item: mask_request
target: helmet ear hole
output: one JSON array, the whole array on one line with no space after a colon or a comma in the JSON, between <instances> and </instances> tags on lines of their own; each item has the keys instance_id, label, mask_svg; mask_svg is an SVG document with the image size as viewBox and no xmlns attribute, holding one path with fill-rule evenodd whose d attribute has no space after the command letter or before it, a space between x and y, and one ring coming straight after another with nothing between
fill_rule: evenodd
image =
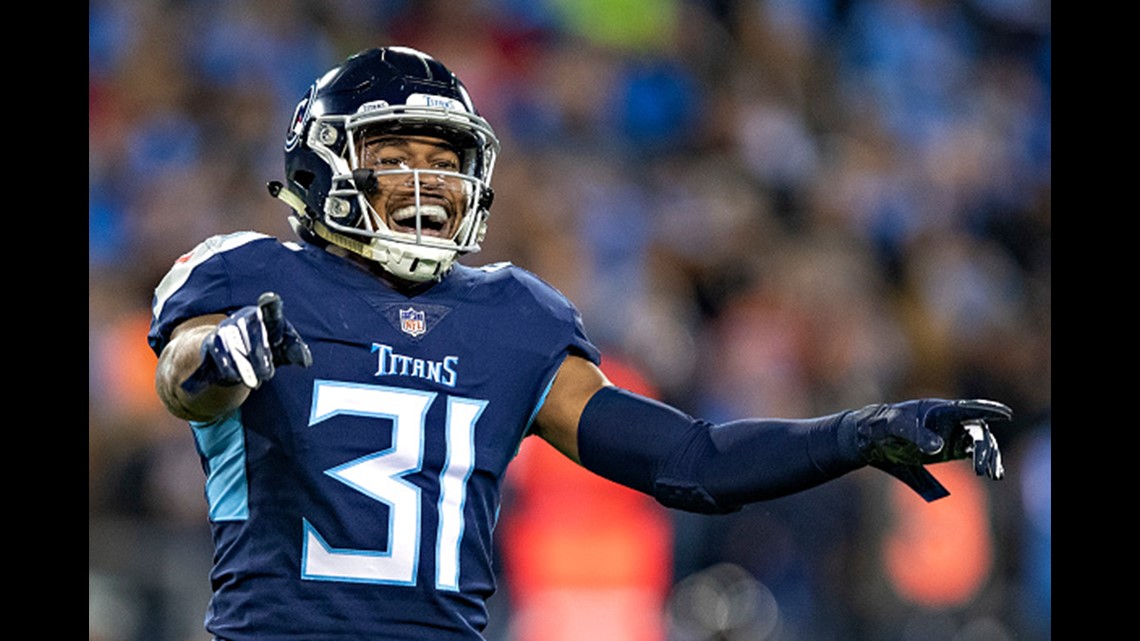
<instances>
[{"instance_id":1,"label":"helmet ear hole","mask_svg":"<svg viewBox=\"0 0 1140 641\"><path fill-rule=\"evenodd\" d=\"M307 190L310 188L315 178L315 174L309 171L299 169L293 172L292 179L299 185Z\"/></svg>"}]
</instances>

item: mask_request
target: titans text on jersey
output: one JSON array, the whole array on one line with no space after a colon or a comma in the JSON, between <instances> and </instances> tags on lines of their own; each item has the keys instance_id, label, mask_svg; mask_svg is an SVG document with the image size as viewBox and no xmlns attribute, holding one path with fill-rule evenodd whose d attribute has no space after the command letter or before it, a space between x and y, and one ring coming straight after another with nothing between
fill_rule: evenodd
<instances>
[{"instance_id":1,"label":"titans text on jersey","mask_svg":"<svg viewBox=\"0 0 1140 641\"><path fill-rule=\"evenodd\" d=\"M371 348L378 356L378 365L375 376L407 376L426 379L450 387L455 387L458 374L456 368L459 358L453 355L445 356L440 362L396 353L391 346L374 343Z\"/></svg>"}]
</instances>

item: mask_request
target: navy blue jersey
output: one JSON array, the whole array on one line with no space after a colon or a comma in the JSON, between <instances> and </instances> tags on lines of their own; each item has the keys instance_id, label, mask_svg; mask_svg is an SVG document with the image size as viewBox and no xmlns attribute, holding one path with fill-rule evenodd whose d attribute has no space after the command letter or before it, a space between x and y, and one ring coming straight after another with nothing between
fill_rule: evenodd
<instances>
[{"instance_id":1,"label":"navy blue jersey","mask_svg":"<svg viewBox=\"0 0 1140 641\"><path fill-rule=\"evenodd\" d=\"M526 271L506 262L481 268L458 266L437 285L410 297L394 291L355 263L313 246L245 232L211 238L181 258L156 289L149 345L159 354L179 322L207 313L229 313L256 302L261 292L274 291L282 297L285 315L310 347L312 367L283 366L236 411L208 424L190 424L206 473L205 487L215 547L211 580L214 593L206 617L207 630L230 641L416 640L477 640L486 624L485 600L493 593L492 542L503 476L562 361L571 352L598 363L599 353L586 337L577 311L559 292Z\"/></svg>"}]
</instances>

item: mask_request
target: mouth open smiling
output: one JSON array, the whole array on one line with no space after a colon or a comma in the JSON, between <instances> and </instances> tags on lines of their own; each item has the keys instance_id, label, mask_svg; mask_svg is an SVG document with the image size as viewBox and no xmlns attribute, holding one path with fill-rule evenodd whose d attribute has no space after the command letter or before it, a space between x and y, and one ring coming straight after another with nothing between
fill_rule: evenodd
<instances>
[{"instance_id":1,"label":"mouth open smiling","mask_svg":"<svg viewBox=\"0 0 1140 641\"><path fill-rule=\"evenodd\" d=\"M436 204L422 204L419 209L420 213L420 230L424 236L446 237L449 230L449 216L444 206ZM389 216L389 224L394 231L412 234L416 233L416 207L412 204L393 210Z\"/></svg>"}]
</instances>

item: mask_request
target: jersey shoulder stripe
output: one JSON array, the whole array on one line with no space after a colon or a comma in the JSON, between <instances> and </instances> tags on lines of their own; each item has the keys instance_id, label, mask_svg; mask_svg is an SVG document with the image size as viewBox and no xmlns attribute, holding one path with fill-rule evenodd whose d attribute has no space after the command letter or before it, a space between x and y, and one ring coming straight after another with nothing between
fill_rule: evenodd
<instances>
[{"instance_id":1,"label":"jersey shoulder stripe","mask_svg":"<svg viewBox=\"0 0 1140 641\"><path fill-rule=\"evenodd\" d=\"M215 255L229 251L254 241L273 238L265 234L251 231L241 231L228 234L212 236L201 242L193 249L179 257L169 271L156 287L151 316L156 320L160 316L164 305L171 295L183 285L196 267Z\"/></svg>"}]
</instances>

